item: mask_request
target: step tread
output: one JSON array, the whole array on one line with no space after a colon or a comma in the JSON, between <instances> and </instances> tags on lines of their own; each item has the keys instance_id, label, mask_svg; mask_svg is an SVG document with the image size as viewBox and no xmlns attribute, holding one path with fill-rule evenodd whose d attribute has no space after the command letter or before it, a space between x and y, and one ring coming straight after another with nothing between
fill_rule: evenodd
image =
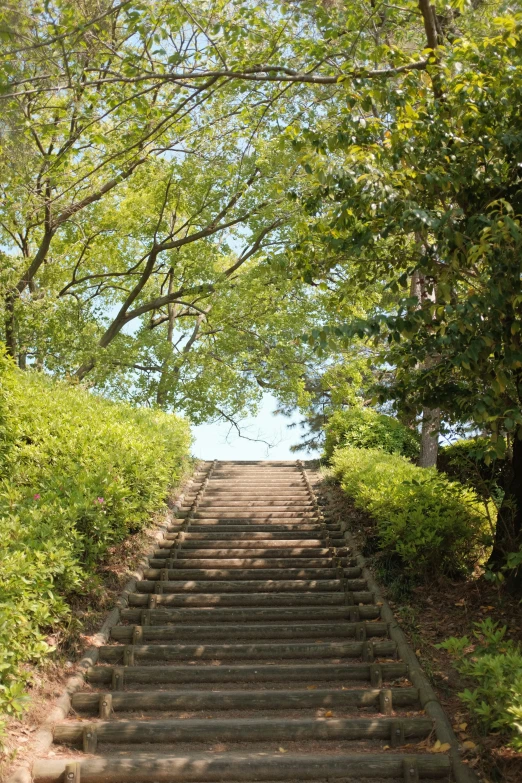
<instances>
[{"instance_id":1,"label":"step tread","mask_svg":"<svg viewBox=\"0 0 522 783\"><path fill-rule=\"evenodd\" d=\"M71 760L81 764L81 783L237 783L297 781L403 780L407 763L417 764L420 779L449 780L450 760L446 754L397 752L393 739L400 719L401 742L429 737L434 725L420 707L419 691L410 684L408 666L397 658L397 649L356 558L345 543L341 524L325 521L300 463L293 461L202 462L166 532L149 555L149 561L110 632L110 641L98 647L98 662L84 672L88 688L71 695L76 716L54 723L55 741L81 748L89 732L101 745L83 745L90 753L77 752ZM60 783L69 757L62 751L55 758L39 759L33 764L34 783ZM381 752L387 741L395 747L392 752ZM220 752L206 752L214 741ZM276 752L280 742L288 745L283 752ZM391 697L394 713L385 701Z\"/></svg>"}]
</instances>

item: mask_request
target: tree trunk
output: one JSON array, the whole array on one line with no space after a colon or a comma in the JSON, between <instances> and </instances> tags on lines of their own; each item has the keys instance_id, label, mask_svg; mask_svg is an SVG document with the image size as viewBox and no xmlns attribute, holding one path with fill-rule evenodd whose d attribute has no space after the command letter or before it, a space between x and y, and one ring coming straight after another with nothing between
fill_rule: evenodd
<instances>
[{"instance_id":1,"label":"tree trunk","mask_svg":"<svg viewBox=\"0 0 522 783\"><path fill-rule=\"evenodd\" d=\"M487 565L496 571L506 564L507 554L518 552L522 544L522 439L516 435L513 444L511 464L506 475L505 494L498 516L493 549ZM520 589L522 586L522 569L520 566L508 579Z\"/></svg>"},{"instance_id":2,"label":"tree trunk","mask_svg":"<svg viewBox=\"0 0 522 783\"><path fill-rule=\"evenodd\" d=\"M438 452L438 436L440 428L440 408L431 409L425 407L422 412L421 448L418 463L419 467L427 468L430 467L436 467Z\"/></svg>"},{"instance_id":3,"label":"tree trunk","mask_svg":"<svg viewBox=\"0 0 522 783\"><path fill-rule=\"evenodd\" d=\"M168 315L168 322L167 341L170 347L171 353L168 358L164 360L158 385L156 399L157 406L163 407L166 403L167 397L167 380L169 363L172 353L172 348L174 333L174 327L177 314L179 311L179 307L173 304L167 305ZM172 267L169 272L168 291L168 295L172 294L174 280Z\"/></svg>"},{"instance_id":4,"label":"tree trunk","mask_svg":"<svg viewBox=\"0 0 522 783\"><path fill-rule=\"evenodd\" d=\"M440 428L440 423L441 413L439 408L423 408L422 413L422 422L420 452L418 464L422 468L436 467L438 452L438 436ZM426 289L426 284L424 275L417 269L412 276L410 290L410 295L416 297L420 307L424 299L429 299L434 300L435 296L435 292L430 296ZM424 367L430 366L434 359L425 362ZM418 237L418 241L422 243L422 239Z\"/></svg>"},{"instance_id":5,"label":"tree trunk","mask_svg":"<svg viewBox=\"0 0 522 783\"><path fill-rule=\"evenodd\" d=\"M16 342L15 309L15 302L16 296L13 291L9 291L6 295L5 300L5 339L6 349L9 356L16 360L17 347Z\"/></svg>"}]
</instances>

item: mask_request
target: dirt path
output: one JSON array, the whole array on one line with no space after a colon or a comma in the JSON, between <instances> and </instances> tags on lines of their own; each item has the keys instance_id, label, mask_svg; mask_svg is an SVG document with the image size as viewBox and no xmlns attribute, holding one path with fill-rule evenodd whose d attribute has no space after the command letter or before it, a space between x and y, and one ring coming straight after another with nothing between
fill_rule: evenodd
<instances>
[{"instance_id":1,"label":"dirt path","mask_svg":"<svg viewBox=\"0 0 522 783\"><path fill-rule=\"evenodd\" d=\"M299 463L268 462L252 463L206 463L195 477L179 516L149 560L149 567L112 630L110 642L100 648L98 663L86 672L87 687L72 696L73 714L54 726L54 744L48 754L33 764L35 783L128 783L230 781L360 781L473 780L449 752L432 752L448 740L432 699L402 643L362 559L347 544L341 526L323 520L305 471Z\"/></svg>"}]
</instances>

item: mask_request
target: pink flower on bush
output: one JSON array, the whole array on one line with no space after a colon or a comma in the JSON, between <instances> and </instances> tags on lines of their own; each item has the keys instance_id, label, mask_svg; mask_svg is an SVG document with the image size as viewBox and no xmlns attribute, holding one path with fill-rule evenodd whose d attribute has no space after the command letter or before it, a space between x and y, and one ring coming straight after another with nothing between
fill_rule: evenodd
<instances>
[{"instance_id":1,"label":"pink flower on bush","mask_svg":"<svg viewBox=\"0 0 522 783\"><path fill-rule=\"evenodd\" d=\"M35 500L39 500L41 497L42 496L38 493L36 493L35 495L34 493L33 499Z\"/></svg>"},{"instance_id":2,"label":"pink flower on bush","mask_svg":"<svg viewBox=\"0 0 522 783\"><path fill-rule=\"evenodd\" d=\"M99 497L94 501L95 503L100 505L104 504L105 501L103 497Z\"/></svg>"}]
</instances>

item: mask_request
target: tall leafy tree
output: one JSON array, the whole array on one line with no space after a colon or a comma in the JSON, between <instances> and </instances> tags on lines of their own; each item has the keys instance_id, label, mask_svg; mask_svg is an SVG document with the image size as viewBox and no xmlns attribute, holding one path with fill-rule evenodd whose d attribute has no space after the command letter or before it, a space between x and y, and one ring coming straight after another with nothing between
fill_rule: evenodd
<instances>
[{"instance_id":1,"label":"tall leafy tree","mask_svg":"<svg viewBox=\"0 0 522 783\"><path fill-rule=\"evenodd\" d=\"M284 129L321 114L332 96L344 96L345 82L361 75L383 80L427 66L424 54L384 51L372 69L367 67L376 12L365 5L261 2L159 4L152 0L135 1L91 0L74 6L61 0L46 3L24 0L1 9L0 34L5 45L0 71L0 99L3 105L0 226L5 253L2 278L4 335L10 353L24 366L27 361L116 389L125 377L129 392L164 404L175 399L182 372L217 332L209 324L220 316L217 304L236 291L240 268L262 260L265 245L288 241L299 208L281 200L295 171L292 160L272 143ZM277 278L269 275L275 299L291 308L284 269L280 264ZM278 317L275 307L261 326ZM287 344L296 346L288 332Z\"/></svg>"},{"instance_id":2,"label":"tall leafy tree","mask_svg":"<svg viewBox=\"0 0 522 783\"><path fill-rule=\"evenodd\" d=\"M208 129L213 127L216 138L230 131L228 121L235 116L237 131L244 145L277 116L275 107L292 98L294 115L301 116L321 107L332 94L343 94L345 81L361 76L383 80L426 67L427 56L388 47L372 58L374 29L389 12L367 4L266 2L255 4L248 0L159 4L154 0L86 0L73 6L64 0L23 0L15 6L7 4L0 12L0 34L4 49L0 70L0 97L2 105L3 196L0 213L1 241L10 249L4 293L5 340L11 355L17 354L16 309L27 292L36 287L43 265L54 262L52 249L58 237L84 210L108 197L152 158L191 155L202 131L209 145Z\"/></svg>"},{"instance_id":3,"label":"tall leafy tree","mask_svg":"<svg viewBox=\"0 0 522 783\"><path fill-rule=\"evenodd\" d=\"M308 208L317 213L316 232L331 250L328 256L315 260L308 250L311 240L303 244L301 265L312 277L324 275L342 251L354 277L360 281L382 279L402 297L396 306L372 319L338 326L330 335L366 335L383 345L383 360L396 371L381 389L382 398L391 398L412 411L440 409L449 420L467 421L490 433L490 457L503 456L509 446L511 456L511 475L500 514L492 560L497 566L522 545L522 426L520 374L520 299L521 199L520 71L521 67L520 15L480 6L449 15L448 9L431 7L429 20L422 3L430 61L427 72L410 72L391 88L361 79L334 131L325 123L310 130L305 163L320 182ZM408 290L412 277L420 282L415 290Z\"/></svg>"}]
</instances>

